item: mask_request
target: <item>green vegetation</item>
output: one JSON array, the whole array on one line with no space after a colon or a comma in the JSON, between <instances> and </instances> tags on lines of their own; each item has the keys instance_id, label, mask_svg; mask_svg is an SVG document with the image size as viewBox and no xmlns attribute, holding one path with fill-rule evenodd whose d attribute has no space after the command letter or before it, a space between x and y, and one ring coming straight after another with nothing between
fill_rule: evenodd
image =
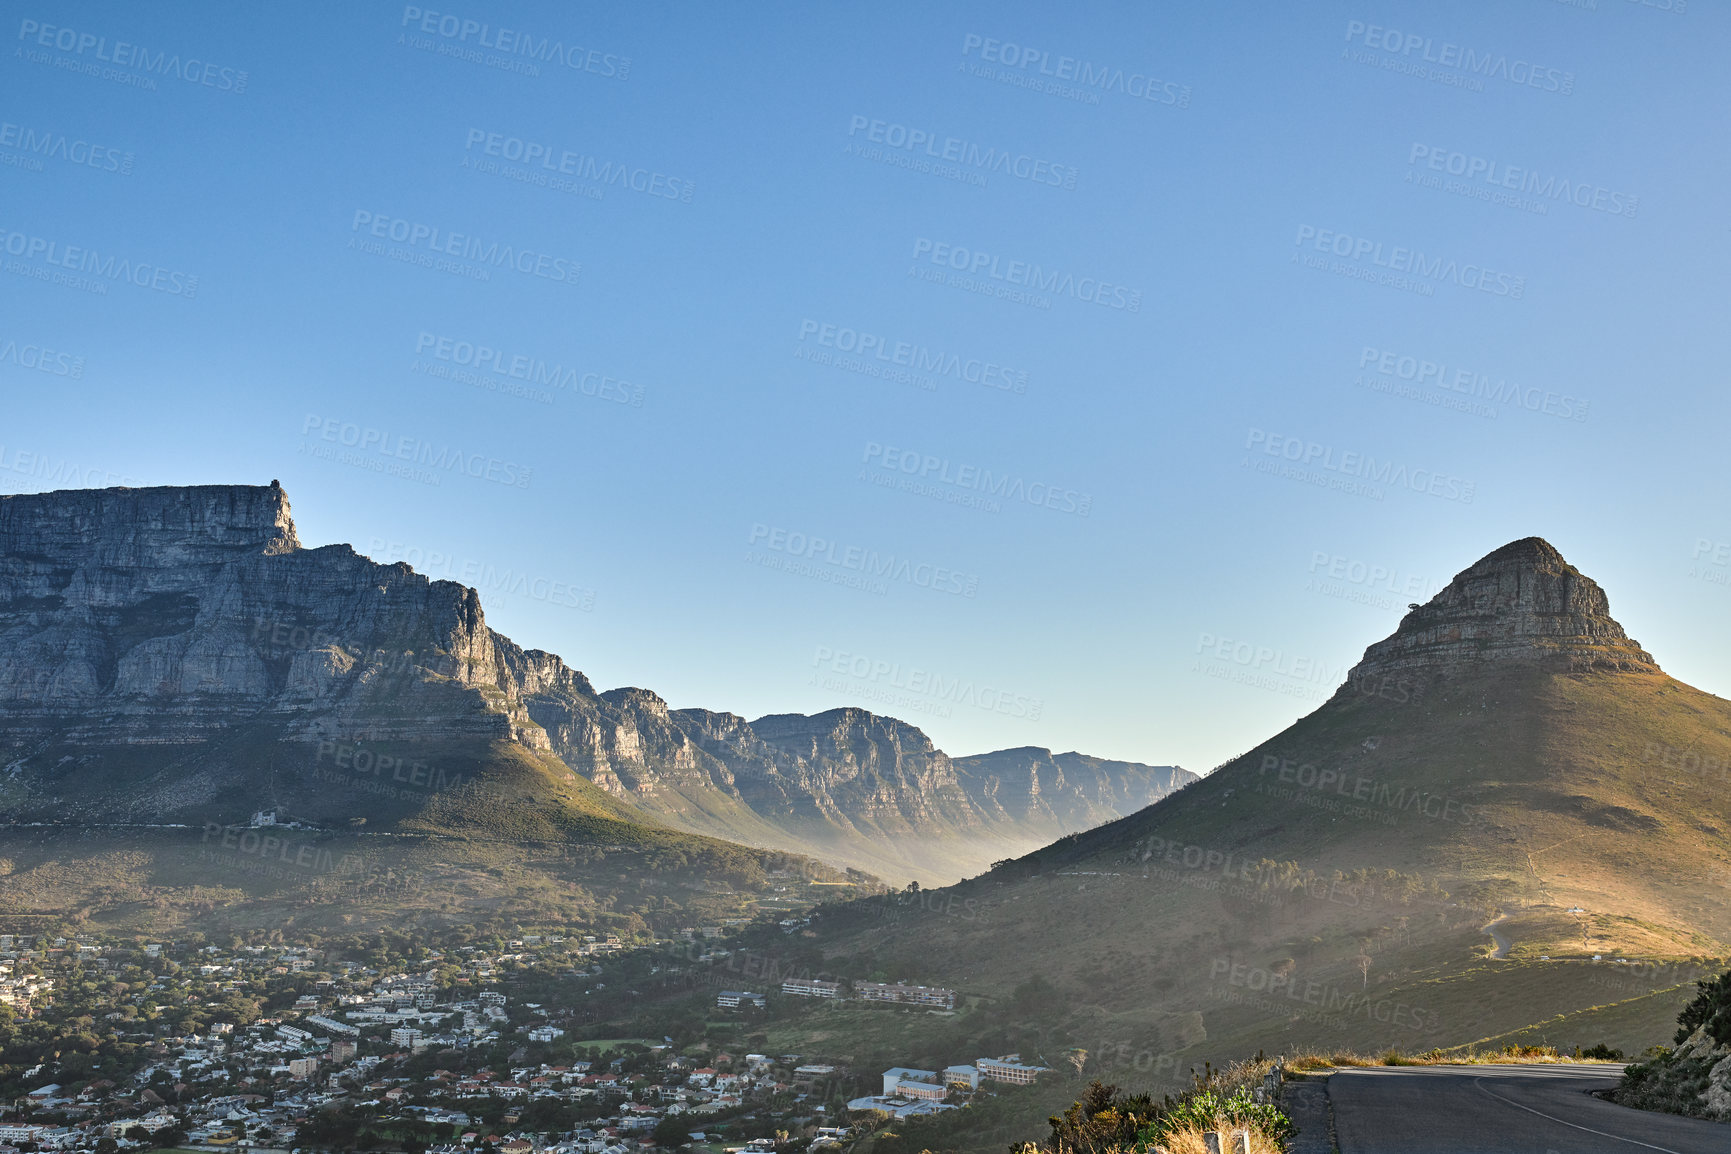
<instances>
[{"instance_id":1,"label":"green vegetation","mask_svg":"<svg viewBox=\"0 0 1731 1154\"><path fill-rule=\"evenodd\" d=\"M1249 1132L1253 1154L1280 1154L1294 1133L1294 1124L1276 1105L1257 1101L1254 1093L1275 1065L1261 1055L1217 1069L1208 1064L1195 1075L1190 1089L1156 1102L1148 1093L1127 1093L1098 1079L1060 1115L1049 1118L1050 1135L1044 1143L1022 1142L1012 1148L1013 1154L1139 1154L1159 1148L1174 1154L1199 1154L1206 1149L1203 1136L1208 1131Z\"/></svg>"},{"instance_id":2,"label":"green vegetation","mask_svg":"<svg viewBox=\"0 0 1731 1154\"><path fill-rule=\"evenodd\" d=\"M1629 1065L1615 1094L1615 1101L1632 1107L1731 1122L1731 971L1698 983L1698 994L1679 1014L1674 1048L1653 1047L1647 1061Z\"/></svg>"}]
</instances>

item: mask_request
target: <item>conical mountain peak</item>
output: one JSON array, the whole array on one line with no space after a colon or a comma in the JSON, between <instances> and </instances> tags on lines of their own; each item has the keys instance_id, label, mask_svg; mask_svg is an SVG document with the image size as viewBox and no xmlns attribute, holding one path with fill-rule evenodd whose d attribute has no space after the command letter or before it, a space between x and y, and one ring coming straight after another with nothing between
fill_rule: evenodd
<instances>
[{"instance_id":1,"label":"conical mountain peak","mask_svg":"<svg viewBox=\"0 0 1731 1154\"><path fill-rule=\"evenodd\" d=\"M1352 679L1399 674L1463 672L1487 662L1522 662L1567 671L1594 669L1633 672L1660 672L1656 663L1609 613L1608 599L1599 585L1567 562L1556 548L1540 537L1528 537L1501 546L1459 574L1431 601L1410 611L1392 636L1368 648Z\"/></svg>"}]
</instances>

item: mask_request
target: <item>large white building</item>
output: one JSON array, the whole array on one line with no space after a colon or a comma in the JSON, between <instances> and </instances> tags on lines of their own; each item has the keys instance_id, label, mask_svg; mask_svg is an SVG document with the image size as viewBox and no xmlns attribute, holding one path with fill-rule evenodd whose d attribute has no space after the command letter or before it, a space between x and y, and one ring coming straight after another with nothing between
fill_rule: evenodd
<instances>
[{"instance_id":1,"label":"large white building","mask_svg":"<svg viewBox=\"0 0 1731 1154\"><path fill-rule=\"evenodd\" d=\"M783 993L800 996L836 999L840 997L841 984L837 982L825 981L817 979L791 979L784 982L782 989Z\"/></svg>"},{"instance_id":2,"label":"large white building","mask_svg":"<svg viewBox=\"0 0 1731 1154\"><path fill-rule=\"evenodd\" d=\"M309 1025L330 1033L342 1035L348 1037L359 1037L360 1032L359 1028L336 1020L324 1015L315 1015L306 1016L305 1022Z\"/></svg>"},{"instance_id":3,"label":"large white building","mask_svg":"<svg viewBox=\"0 0 1731 1154\"><path fill-rule=\"evenodd\" d=\"M975 1065L982 1079L1020 1085L1031 1084L1040 1073L1048 1072L1050 1068L1023 1064L1018 1053L995 1058L977 1058Z\"/></svg>"},{"instance_id":4,"label":"large white building","mask_svg":"<svg viewBox=\"0 0 1731 1154\"><path fill-rule=\"evenodd\" d=\"M953 1010L957 994L951 989L895 983L854 982L852 990L859 1000L912 1005L922 1005Z\"/></svg>"},{"instance_id":5,"label":"large white building","mask_svg":"<svg viewBox=\"0 0 1731 1154\"><path fill-rule=\"evenodd\" d=\"M948 1087L940 1082L937 1072L911 1068L894 1067L884 1072L882 1097L898 1096L920 1100L941 1101L948 1095Z\"/></svg>"}]
</instances>

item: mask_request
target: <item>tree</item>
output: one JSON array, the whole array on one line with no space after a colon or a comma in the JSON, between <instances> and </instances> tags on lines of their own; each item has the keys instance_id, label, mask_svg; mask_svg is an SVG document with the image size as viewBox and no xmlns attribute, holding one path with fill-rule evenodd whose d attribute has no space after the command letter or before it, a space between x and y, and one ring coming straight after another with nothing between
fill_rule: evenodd
<instances>
[{"instance_id":1,"label":"tree","mask_svg":"<svg viewBox=\"0 0 1731 1154\"><path fill-rule=\"evenodd\" d=\"M689 1124L680 1116L674 1115L663 1118L654 1128L652 1136L658 1145L674 1147L685 1144L689 1139Z\"/></svg>"},{"instance_id":2,"label":"tree","mask_svg":"<svg viewBox=\"0 0 1731 1154\"><path fill-rule=\"evenodd\" d=\"M1073 1068L1078 1079L1080 1078L1087 1061L1089 1050L1080 1047L1068 1049L1066 1060Z\"/></svg>"},{"instance_id":3,"label":"tree","mask_svg":"<svg viewBox=\"0 0 1731 1154\"><path fill-rule=\"evenodd\" d=\"M1731 970L1715 978L1703 979L1697 982L1698 994L1678 1015L1679 1026L1674 1039L1680 1046L1698 1027L1705 1026L1707 1034L1719 1045L1731 1044Z\"/></svg>"}]
</instances>

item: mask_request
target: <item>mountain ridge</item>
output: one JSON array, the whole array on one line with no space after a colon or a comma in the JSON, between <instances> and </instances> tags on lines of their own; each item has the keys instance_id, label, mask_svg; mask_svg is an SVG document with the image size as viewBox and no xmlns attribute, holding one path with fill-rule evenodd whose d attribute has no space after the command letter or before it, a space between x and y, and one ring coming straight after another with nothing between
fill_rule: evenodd
<instances>
[{"instance_id":1,"label":"mountain ridge","mask_svg":"<svg viewBox=\"0 0 1731 1154\"><path fill-rule=\"evenodd\" d=\"M539 787L586 812L816 856L891 876L945 881L1155 799L1193 779L1184 770L1094 759L1075 787L1043 763L965 774L915 726L853 707L756 719L705 709L675 709L647 688L596 689L587 676L548 651L524 647L487 626L476 590L366 558L348 545L302 546L285 492L273 484L63 491L0 498L0 760L14 771L0 790L0 812L25 820L66 814L231 817L263 795L296 818L327 823L349 808L371 821L401 822L418 801L426 822L441 806L412 794L395 807L322 788L337 758L383 765L444 760L443 779L477 778L498 742L522 747L551 777ZM87 791L71 764L103 787Z\"/></svg>"}]
</instances>

